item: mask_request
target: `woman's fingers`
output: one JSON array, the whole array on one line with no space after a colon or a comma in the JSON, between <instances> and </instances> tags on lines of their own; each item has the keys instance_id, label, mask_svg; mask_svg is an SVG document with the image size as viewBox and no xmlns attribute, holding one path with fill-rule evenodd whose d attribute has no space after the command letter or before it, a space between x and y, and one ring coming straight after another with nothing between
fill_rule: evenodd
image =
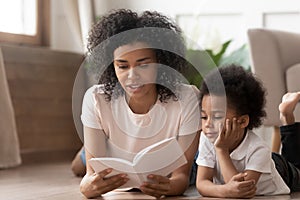
<instances>
[{"instance_id":1,"label":"woman's fingers","mask_svg":"<svg viewBox=\"0 0 300 200\"><path fill-rule=\"evenodd\" d=\"M126 183L129 179L128 179L126 174L119 174L109 177L105 177L108 175L112 172L112 169L109 168L98 173L94 173L92 176L92 181L90 182L94 185L94 189L99 191L102 194L108 192L117 188L121 186Z\"/></svg>"},{"instance_id":2,"label":"woman's fingers","mask_svg":"<svg viewBox=\"0 0 300 200\"><path fill-rule=\"evenodd\" d=\"M153 196L157 198L161 198L165 195L167 194L167 193L170 189L170 182L169 178L157 175L149 175L148 177L150 181L151 182L145 182L140 188L143 193Z\"/></svg>"}]
</instances>

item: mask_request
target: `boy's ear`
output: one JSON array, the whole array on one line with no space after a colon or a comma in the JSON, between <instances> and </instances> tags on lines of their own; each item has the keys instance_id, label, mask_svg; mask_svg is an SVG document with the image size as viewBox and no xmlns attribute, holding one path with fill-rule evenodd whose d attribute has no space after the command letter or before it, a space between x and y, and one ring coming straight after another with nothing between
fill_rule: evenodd
<instances>
[{"instance_id":1,"label":"boy's ear","mask_svg":"<svg viewBox=\"0 0 300 200\"><path fill-rule=\"evenodd\" d=\"M249 122L249 115L242 115L242 117L241 115L239 119L241 127L242 128L246 128L248 126Z\"/></svg>"}]
</instances>

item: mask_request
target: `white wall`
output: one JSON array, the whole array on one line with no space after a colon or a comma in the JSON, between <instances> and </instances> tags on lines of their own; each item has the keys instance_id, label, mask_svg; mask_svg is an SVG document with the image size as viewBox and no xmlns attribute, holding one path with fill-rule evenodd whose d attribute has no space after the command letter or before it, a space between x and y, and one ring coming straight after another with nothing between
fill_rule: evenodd
<instances>
[{"instance_id":1,"label":"white wall","mask_svg":"<svg viewBox=\"0 0 300 200\"><path fill-rule=\"evenodd\" d=\"M231 49L247 42L247 29L255 27L261 27L291 31L296 32L300 32L300 1L292 0L246 0L242 1L238 0L147 0L94 0L95 8L95 13L100 16L106 13L112 9L127 8L140 12L146 10L155 10L161 12L177 21L184 31L187 36L194 41L199 43L200 47L205 47L210 40L216 40L218 36L221 42L232 39ZM69 8L64 7L61 0L52 0L52 8L51 19L52 23L51 42L51 47L55 49L77 51L83 47L76 43L76 36L72 32L70 22L67 21L65 11Z\"/></svg>"},{"instance_id":2,"label":"white wall","mask_svg":"<svg viewBox=\"0 0 300 200\"><path fill-rule=\"evenodd\" d=\"M246 1L234 0L155 0L95 0L96 14L101 15L112 9L123 8L129 8L136 11L151 10L155 10L163 13L175 19L182 28L187 36L194 41L199 43L200 46L204 48L208 45L207 42L212 39L216 40L219 35L221 43L231 39L233 40L232 47L233 49L247 42L247 29L255 27L261 27L291 31L296 32L300 32L300 1L290 0L263 0L248 0ZM215 38L208 38L213 36Z\"/></svg>"}]
</instances>

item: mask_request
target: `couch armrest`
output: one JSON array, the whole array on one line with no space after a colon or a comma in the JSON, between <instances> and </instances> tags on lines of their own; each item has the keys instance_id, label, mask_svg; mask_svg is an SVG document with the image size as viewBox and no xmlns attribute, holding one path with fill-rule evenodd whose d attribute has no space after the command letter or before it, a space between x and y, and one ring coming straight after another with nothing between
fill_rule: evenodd
<instances>
[{"instance_id":1,"label":"couch armrest","mask_svg":"<svg viewBox=\"0 0 300 200\"><path fill-rule=\"evenodd\" d=\"M272 32L264 29L248 29L248 35L251 57L251 69L262 81L264 85L268 92L266 97L267 103L266 111L267 113L267 117L264 123L265 125L274 126L274 125L279 126L280 124L278 106L281 101L281 99L285 92L286 91L285 82L283 63L280 53L279 45L277 39Z\"/></svg>"}]
</instances>

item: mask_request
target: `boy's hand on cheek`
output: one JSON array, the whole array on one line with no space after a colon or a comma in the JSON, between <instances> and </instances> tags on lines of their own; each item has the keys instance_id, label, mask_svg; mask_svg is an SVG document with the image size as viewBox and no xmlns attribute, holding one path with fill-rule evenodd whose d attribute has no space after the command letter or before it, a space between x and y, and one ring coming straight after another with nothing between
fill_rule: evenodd
<instances>
[{"instance_id":1,"label":"boy's hand on cheek","mask_svg":"<svg viewBox=\"0 0 300 200\"><path fill-rule=\"evenodd\" d=\"M236 118L231 119L233 120L227 119L226 118L225 123L224 127L221 123L219 126L219 131L220 133L214 144L216 148L216 149L228 151L231 151L237 147L243 137L244 131L243 127L242 129L239 122Z\"/></svg>"}]
</instances>

